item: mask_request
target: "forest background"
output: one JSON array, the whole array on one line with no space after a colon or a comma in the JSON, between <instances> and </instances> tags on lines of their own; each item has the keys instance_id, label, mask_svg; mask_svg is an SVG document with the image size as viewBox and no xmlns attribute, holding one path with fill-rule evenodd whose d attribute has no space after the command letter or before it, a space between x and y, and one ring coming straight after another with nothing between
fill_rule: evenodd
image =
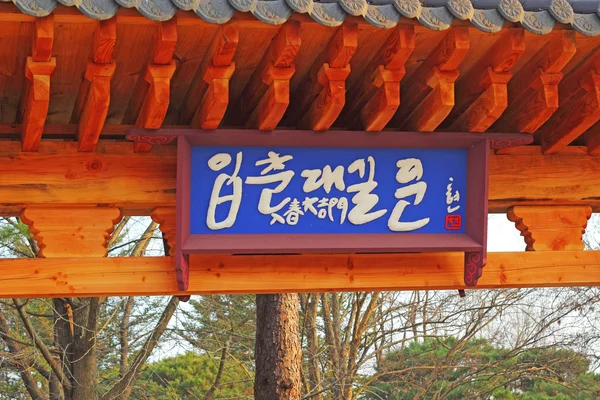
<instances>
[{"instance_id":1,"label":"forest background","mask_svg":"<svg viewBox=\"0 0 600 400\"><path fill-rule=\"evenodd\" d=\"M576 287L553 289L470 290L463 299L454 291L327 293L309 293L291 297L299 310L299 320L286 321L299 331L301 398L314 400L341 399L600 399L600 319L597 312L600 302L600 289ZM185 304L175 297L135 297L32 299L0 299L0 400L161 399L253 399L256 366L262 354L255 355L255 340L258 328L256 295L220 296L194 296ZM109 244L109 256L163 255L163 239L155 223L147 218L129 217L118 223ZM0 257L35 257L39 249L25 226L15 218L1 218L0 223ZM514 226L510 229L505 216L491 216L490 226L492 251L525 249ZM600 249L600 215L593 215L584 238L587 249Z\"/></svg>"}]
</instances>

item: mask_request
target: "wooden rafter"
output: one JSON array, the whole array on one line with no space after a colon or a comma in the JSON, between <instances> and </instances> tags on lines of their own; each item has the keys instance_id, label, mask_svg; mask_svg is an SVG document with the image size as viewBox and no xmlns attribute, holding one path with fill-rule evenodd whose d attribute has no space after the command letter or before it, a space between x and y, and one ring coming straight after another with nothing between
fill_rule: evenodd
<instances>
[{"instance_id":1,"label":"wooden rafter","mask_svg":"<svg viewBox=\"0 0 600 400\"><path fill-rule=\"evenodd\" d=\"M415 40L414 25L398 25L393 31L366 69L365 79L361 82L354 85L348 92L348 101L340 118L350 121L349 126L358 125L368 131L379 131L383 129L395 114L400 104L400 83L405 74L405 64L415 48ZM354 121L360 118L360 124Z\"/></svg>"},{"instance_id":2,"label":"wooden rafter","mask_svg":"<svg viewBox=\"0 0 600 400\"><path fill-rule=\"evenodd\" d=\"M293 105L292 118L299 119L298 125L301 129L326 130L330 128L341 112L345 104L346 96L345 82L350 72L350 61L358 45L358 26L353 23L345 23L338 28L325 49L316 59L305 81L300 85L298 92L294 96L296 100Z\"/></svg>"},{"instance_id":3,"label":"wooden rafter","mask_svg":"<svg viewBox=\"0 0 600 400\"><path fill-rule=\"evenodd\" d=\"M526 133L534 133L552 116L559 106L559 98L558 85L563 77L562 70L576 53L575 32L563 30L555 33L552 39L530 60L509 83L508 94L510 101L506 110L497 123L492 126L492 130L508 132L515 131Z\"/></svg>"},{"instance_id":4,"label":"wooden rafter","mask_svg":"<svg viewBox=\"0 0 600 400\"><path fill-rule=\"evenodd\" d=\"M288 107L290 99L290 80L295 72L294 60L301 45L300 28L300 22L290 21L282 26L270 45L258 67L242 93L242 108L247 117L246 127L262 130L274 130L280 121Z\"/></svg>"},{"instance_id":5,"label":"wooden rafter","mask_svg":"<svg viewBox=\"0 0 600 400\"><path fill-rule=\"evenodd\" d=\"M116 62L111 59L116 41L116 17L109 20L99 22L94 33L91 55L87 65L83 82L81 86L72 117L72 122L78 122L78 135L79 150L89 152L94 151L107 116L110 103L110 81L116 68Z\"/></svg>"},{"instance_id":6,"label":"wooden rafter","mask_svg":"<svg viewBox=\"0 0 600 400\"><path fill-rule=\"evenodd\" d=\"M229 102L229 81L235 69L233 59L239 40L239 30L237 22L231 22L219 27L203 60L196 76L187 94L186 103L182 109L181 114L184 120L191 121L192 128L213 129L218 128L226 112Z\"/></svg>"},{"instance_id":7,"label":"wooden rafter","mask_svg":"<svg viewBox=\"0 0 600 400\"><path fill-rule=\"evenodd\" d=\"M559 85L560 101L560 107L553 115L540 129L542 149L545 154L554 154L560 151L600 120L600 48L596 48L588 59L574 71L569 74Z\"/></svg>"},{"instance_id":8,"label":"wooden rafter","mask_svg":"<svg viewBox=\"0 0 600 400\"><path fill-rule=\"evenodd\" d=\"M50 77L56 66L56 58L52 57L52 49L54 38L54 24L53 15L35 19L32 56L27 58L26 65L26 87L22 103L22 130L21 135L22 147L24 151L37 151L43 131L48 111L50 96Z\"/></svg>"},{"instance_id":9,"label":"wooden rafter","mask_svg":"<svg viewBox=\"0 0 600 400\"><path fill-rule=\"evenodd\" d=\"M226 256L218 255L191 255L190 282L188 292L178 291L172 257L101 258L0 259L0 297L51 297L151 295L183 295L221 293L253 293L334 291L444 289L465 289L463 281L463 257L461 253L428 253L423 254L341 255ZM528 287L600 286L600 251L569 251L543 252L488 253L486 269L475 289L492 289Z\"/></svg>"},{"instance_id":10,"label":"wooden rafter","mask_svg":"<svg viewBox=\"0 0 600 400\"><path fill-rule=\"evenodd\" d=\"M157 129L161 127L166 115L170 99L170 85L176 66L173 56L177 40L177 17L167 21L159 23L150 58L140 78L132 96L130 112L130 116L137 116L135 127L149 129ZM151 148L150 144L135 143L135 152L148 152Z\"/></svg>"},{"instance_id":11,"label":"wooden rafter","mask_svg":"<svg viewBox=\"0 0 600 400\"><path fill-rule=\"evenodd\" d=\"M469 49L470 45L468 29L461 27L455 27L450 29L445 37L430 54L407 83L406 88L402 90L403 106L400 111L393 120L393 127L399 126L400 130L429 132L436 129L448 115L455 105L454 83L459 75L458 69Z\"/></svg>"},{"instance_id":12,"label":"wooden rafter","mask_svg":"<svg viewBox=\"0 0 600 400\"><path fill-rule=\"evenodd\" d=\"M504 112L508 105L507 85L512 77L511 70L525 50L524 35L524 29L520 28L507 29L488 51L479 60L469 72L467 77L463 77L457 82L455 90L456 104L449 117L452 122L449 129L455 131L485 132L500 116Z\"/></svg>"}]
</instances>

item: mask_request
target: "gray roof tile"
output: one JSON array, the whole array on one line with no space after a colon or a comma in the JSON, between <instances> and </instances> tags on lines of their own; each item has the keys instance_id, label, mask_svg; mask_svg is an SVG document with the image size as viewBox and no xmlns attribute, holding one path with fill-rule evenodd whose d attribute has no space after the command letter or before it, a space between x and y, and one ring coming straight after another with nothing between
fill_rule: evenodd
<instances>
[{"instance_id":1,"label":"gray roof tile","mask_svg":"<svg viewBox=\"0 0 600 400\"><path fill-rule=\"evenodd\" d=\"M77 8L85 15L98 20L112 18L120 7L135 8L147 18L158 21L164 21L173 17L178 9L192 10L201 18L210 23L223 24L231 19L235 11L250 12L258 19L269 24L279 25L285 22L293 12L306 13L319 23L328 26L339 26L348 15L360 16L373 25L382 28L390 28L396 25L401 17L414 18L430 29L444 30L450 27L454 19L468 20L477 28L486 32L498 32L506 22L519 23L528 30L537 34L546 34L552 31L556 23L569 24L582 35L595 36L600 34L600 0L329 0L109 0L46 0L11 0L24 13L38 17L49 15L59 3Z\"/></svg>"}]
</instances>

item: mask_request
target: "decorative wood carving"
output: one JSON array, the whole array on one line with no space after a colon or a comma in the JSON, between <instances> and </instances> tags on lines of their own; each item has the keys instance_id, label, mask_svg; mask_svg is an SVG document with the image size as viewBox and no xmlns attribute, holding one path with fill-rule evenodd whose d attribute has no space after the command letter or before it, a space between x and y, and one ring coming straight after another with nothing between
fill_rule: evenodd
<instances>
[{"instance_id":1,"label":"decorative wood carving","mask_svg":"<svg viewBox=\"0 0 600 400\"><path fill-rule=\"evenodd\" d=\"M229 81L235 69L235 63L232 61L239 41L239 30L237 22L230 23L220 26L199 68L198 73L187 94L186 104L182 109L182 117L186 120L191 120L191 128L216 129L220 125L229 104Z\"/></svg>"},{"instance_id":2,"label":"decorative wood carving","mask_svg":"<svg viewBox=\"0 0 600 400\"><path fill-rule=\"evenodd\" d=\"M558 110L540 130L541 138L542 150L544 154L554 154L562 150L571 142L600 120L600 74L596 71L600 71L600 68L596 69L588 69L583 76L578 79L579 86L572 92L561 100L561 106ZM600 61L600 51L596 51L595 57Z\"/></svg>"},{"instance_id":3,"label":"decorative wood carving","mask_svg":"<svg viewBox=\"0 0 600 400\"><path fill-rule=\"evenodd\" d=\"M294 105L295 117L302 117L298 125L302 129L325 130L329 129L341 112L345 104L345 82L350 72L349 62L358 46L358 26L353 23L345 23L339 27L325 49L315 61L306 80L300 87L296 96L299 102Z\"/></svg>"},{"instance_id":4,"label":"decorative wood carving","mask_svg":"<svg viewBox=\"0 0 600 400\"><path fill-rule=\"evenodd\" d=\"M132 96L134 107L140 110L135 124L137 128L154 129L160 128L166 115L170 99L170 85L176 66L173 56L177 40L177 17L159 24L155 38L151 58L147 65L143 74L144 81L139 80L135 92ZM149 144L139 142L134 144L135 152L147 152L153 147ZM133 115L136 114L132 108Z\"/></svg>"},{"instance_id":5,"label":"decorative wood carving","mask_svg":"<svg viewBox=\"0 0 600 400\"><path fill-rule=\"evenodd\" d=\"M348 102L342 113L343 120L354 121L360 118L360 124L366 131L379 131L383 129L395 114L400 104L400 82L405 74L405 63L412 53L415 46L415 39L414 26L400 24L394 29L382 47L366 69L366 78L361 82L356 84L348 91ZM354 126L358 125L356 121L349 124Z\"/></svg>"},{"instance_id":6,"label":"decorative wood carving","mask_svg":"<svg viewBox=\"0 0 600 400\"><path fill-rule=\"evenodd\" d=\"M435 130L448 115L454 106L455 102L454 89L454 83L459 75L458 68L468 51L470 46L468 28L460 27L454 27L449 30L445 37L430 54L410 79L402 93L404 101L404 106L394 119L394 124L399 123L400 130L429 132Z\"/></svg>"},{"instance_id":7,"label":"decorative wood carving","mask_svg":"<svg viewBox=\"0 0 600 400\"><path fill-rule=\"evenodd\" d=\"M248 116L246 128L257 128L261 130L274 130L286 111L289 104L290 94L290 80L295 71L294 60L301 45L300 28L300 23L296 21L290 21L283 25L267 50L255 72L242 92L242 112Z\"/></svg>"},{"instance_id":8,"label":"decorative wood carving","mask_svg":"<svg viewBox=\"0 0 600 400\"><path fill-rule=\"evenodd\" d=\"M94 151L105 122L110 103L110 81L116 68L116 63L112 59L112 55L116 41L116 17L109 20L99 22L94 33L94 37L90 59L86 68L84 81L81 86L73 114L72 122L78 122L78 132L79 150L86 152Z\"/></svg>"},{"instance_id":9,"label":"decorative wood carving","mask_svg":"<svg viewBox=\"0 0 600 400\"><path fill-rule=\"evenodd\" d=\"M554 37L522 68L508 86L508 94L510 102L506 110L497 123L492 126L492 131L516 131L526 133L534 133L551 117L558 108L559 102L558 85L563 77L562 70L576 53L575 31L562 30L553 33Z\"/></svg>"},{"instance_id":10,"label":"decorative wood carving","mask_svg":"<svg viewBox=\"0 0 600 400\"><path fill-rule=\"evenodd\" d=\"M54 23L53 14L49 16L35 19L32 57L28 57L26 64L26 82L22 105L22 127L21 138L23 151L37 151L44 127L48 111L50 95L50 77L56 66L56 59L51 57L54 34Z\"/></svg>"},{"instance_id":11,"label":"decorative wood carving","mask_svg":"<svg viewBox=\"0 0 600 400\"><path fill-rule=\"evenodd\" d=\"M151 217L153 221L159 224L159 228L168 244L169 248L168 255L175 255L176 239L176 207L160 207L155 209L151 213Z\"/></svg>"},{"instance_id":12,"label":"decorative wood carving","mask_svg":"<svg viewBox=\"0 0 600 400\"><path fill-rule=\"evenodd\" d=\"M502 36L488 51L469 72L469 77L459 80L455 88L457 101L453 110L450 115L450 120L454 120L449 130L458 131L484 132L499 118L508 105L507 85L512 77L511 69L525 51L524 30L519 28L507 29Z\"/></svg>"},{"instance_id":13,"label":"decorative wood carving","mask_svg":"<svg viewBox=\"0 0 600 400\"><path fill-rule=\"evenodd\" d=\"M61 208L57 207L32 206L26 208L21 214L21 220L29 226L29 230L36 240L40 250L38 257L103 257L107 255L107 242L116 225L122 219L122 214L118 208L104 208L88 206L78 206Z\"/></svg>"},{"instance_id":14,"label":"decorative wood carving","mask_svg":"<svg viewBox=\"0 0 600 400\"><path fill-rule=\"evenodd\" d=\"M526 251L554 251L561 250L565 251L584 250L582 236L592 212L591 206L515 206L508 209L508 219L514 223L525 239L527 246Z\"/></svg>"}]
</instances>

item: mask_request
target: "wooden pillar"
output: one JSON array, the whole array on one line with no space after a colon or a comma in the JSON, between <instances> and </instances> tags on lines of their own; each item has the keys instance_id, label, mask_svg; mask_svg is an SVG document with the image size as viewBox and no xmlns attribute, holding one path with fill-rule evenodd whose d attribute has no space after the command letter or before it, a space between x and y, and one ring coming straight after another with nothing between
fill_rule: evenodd
<instances>
[{"instance_id":1,"label":"wooden pillar","mask_svg":"<svg viewBox=\"0 0 600 400\"><path fill-rule=\"evenodd\" d=\"M33 234L40 250L37 256L43 258L66 257L103 257L107 255L107 243L116 223L120 221L122 217L119 208L85 206L67 207L62 208L42 206L32 206L24 209L21 215L21 220L29 226L29 231ZM68 285L68 276L60 277L64 285Z\"/></svg>"},{"instance_id":2,"label":"wooden pillar","mask_svg":"<svg viewBox=\"0 0 600 400\"><path fill-rule=\"evenodd\" d=\"M526 251L569 251L584 250L582 236L592 212L591 207L585 206L513 206L508 211L508 219L514 223L527 243Z\"/></svg>"}]
</instances>

